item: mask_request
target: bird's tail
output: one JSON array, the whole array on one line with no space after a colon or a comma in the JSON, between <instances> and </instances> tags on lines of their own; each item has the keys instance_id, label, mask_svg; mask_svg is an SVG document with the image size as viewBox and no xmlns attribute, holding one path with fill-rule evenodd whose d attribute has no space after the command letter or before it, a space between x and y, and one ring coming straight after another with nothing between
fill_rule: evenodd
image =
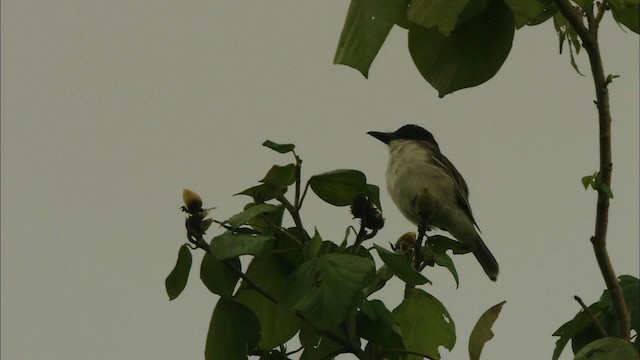
<instances>
[{"instance_id":1,"label":"bird's tail","mask_svg":"<svg viewBox=\"0 0 640 360\"><path fill-rule=\"evenodd\" d=\"M496 281L499 273L499 266L496 260L481 238L477 235L475 250L474 248L473 253L485 272L492 281Z\"/></svg>"}]
</instances>

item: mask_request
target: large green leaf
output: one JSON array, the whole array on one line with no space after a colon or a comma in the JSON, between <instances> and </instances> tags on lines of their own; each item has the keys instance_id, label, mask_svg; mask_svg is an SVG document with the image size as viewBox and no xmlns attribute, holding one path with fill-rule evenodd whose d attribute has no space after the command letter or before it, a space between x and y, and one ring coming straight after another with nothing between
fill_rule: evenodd
<instances>
[{"instance_id":1,"label":"large green leaf","mask_svg":"<svg viewBox=\"0 0 640 360\"><path fill-rule=\"evenodd\" d=\"M479 360L483 348L486 342L492 339L494 335L491 328L497 319L503 306L507 302L504 301L491 307L482 315L474 327L470 336L468 349L470 360Z\"/></svg>"},{"instance_id":2,"label":"large green leaf","mask_svg":"<svg viewBox=\"0 0 640 360\"><path fill-rule=\"evenodd\" d=\"M300 344L304 347L304 351L300 358L301 360L334 359L331 355L335 356L343 347L327 337L319 334L308 324L304 322L301 322L301 327L299 335ZM334 330L334 335L340 331Z\"/></svg>"},{"instance_id":3,"label":"large green leaf","mask_svg":"<svg viewBox=\"0 0 640 360\"><path fill-rule=\"evenodd\" d=\"M635 360L640 359L640 355L631 342L616 338L609 337L596 340L582 348L579 352L575 354L574 360Z\"/></svg>"},{"instance_id":4,"label":"large green leaf","mask_svg":"<svg viewBox=\"0 0 640 360\"><path fill-rule=\"evenodd\" d=\"M165 283L166 291L170 300L177 298L186 286L192 262L192 256L188 245L184 243L180 248L177 261L175 267L167 277Z\"/></svg>"},{"instance_id":5,"label":"large green leaf","mask_svg":"<svg viewBox=\"0 0 640 360\"><path fill-rule=\"evenodd\" d=\"M302 312L320 329L329 329L334 327L344 319L360 291L369 284L373 277L375 267L372 260L353 255L332 253L311 259L299 266L288 278L280 294L280 300L282 305L289 309Z\"/></svg>"},{"instance_id":6,"label":"large green leaf","mask_svg":"<svg viewBox=\"0 0 640 360\"><path fill-rule=\"evenodd\" d=\"M202 260L200 270L200 278L207 288L213 293L226 298L231 297L235 288L239 278L239 274L221 261L214 258L211 254L206 252ZM241 264L239 258L234 258L229 260L237 269L241 269Z\"/></svg>"},{"instance_id":7,"label":"large green leaf","mask_svg":"<svg viewBox=\"0 0 640 360\"><path fill-rule=\"evenodd\" d=\"M518 0L503 0L509 7L514 14L515 24L518 29L536 19L540 18L553 0L530 0L526 1Z\"/></svg>"},{"instance_id":8,"label":"large green leaf","mask_svg":"<svg viewBox=\"0 0 640 360\"><path fill-rule=\"evenodd\" d=\"M455 325L448 312L441 302L431 295L420 289L413 288L406 291L404 301L392 312L398 319L404 343L407 349L427 355L434 358L440 358L438 347L442 346L449 350L453 348L456 340L455 329ZM413 360L422 359L414 355L409 355L406 359Z\"/></svg>"},{"instance_id":9,"label":"large green leaf","mask_svg":"<svg viewBox=\"0 0 640 360\"><path fill-rule=\"evenodd\" d=\"M380 300L364 301L361 306L361 310L358 314L357 319L357 324L358 336L368 341L367 348L369 352L380 353L390 349L404 349L401 333L395 317ZM392 359L402 359L401 353L389 354L384 358Z\"/></svg>"},{"instance_id":10,"label":"large green leaf","mask_svg":"<svg viewBox=\"0 0 640 360\"><path fill-rule=\"evenodd\" d=\"M476 16L463 23L448 37L443 35L436 29L428 29L418 25L411 26L409 33L409 49L414 62L421 74L432 86L438 90L440 97L460 89L476 86L485 82L494 76L500 68L508 55L511 48L515 27L513 15L508 7L501 1L490 1L486 9Z\"/></svg>"},{"instance_id":11,"label":"large green leaf","mask_svg":"<svg viewBox=\"0 0 640 360\"><path fill-rule=\"evenodd\" d=\"M280 210L279 206L270 204L257 204L257 205L250 207L246 209L240 213L233 215L232 217L225 221L225 223L229 224L234 230L241 226L245 224L258 215L266 213L273 212Z\"/></svg>"},{"instance_id":12,"label":"large green leaf","mask_svg":"<svg viewBox=\"0 0 640 360\"><path fill-rule=\"evenodd\" d=\"M310 187L320 198L326 202L336 206L343 206L350 205L357 196L362 195L368 195L369 191L366 181L366 177L362 172L354 170L347 170L341 169L312 176L309 181Z\"/></svg>"},{"instance_id":13,"label":"large green leaf","mask_svg":"<svg viewBox=\"0 0 640 360\"><path fill-rule=\"evenodd\" d=\"M405 14L407 7L407 0L352 0L347 14L334 59L334 63L346 65L354 68L361 72L363 76L368 77L369 68L386 38L393 25Z\"/></svg>"},{"instance_id":14,"label":"large green leaf","mask_svg":"<svg viewBox=\"0 0 640 360\"><path fill-rule=\"evenodd\" d=\"M430 281L419 272L409 263L409 259L404 254L391 252L375 244L374 245L380 257L383 261L394 274L409 285L421 285Z\"/></svg>"},{"instance_id":15,"label":"large green leaf","mask_svg":"<svg viewBox=\"0 0 640 360\"><path fill-rule=\"evenodd\" d=\"M210 245L210 250L213 256L218 260L224 260L236 257L242 255L259 255L272 249L274 240L275 239L271 236L244 234L236 234L226 233L213 238Z\"/></svg>"},{"instance_id":16,"label":"large green leaf","mask_svg":"<svg viewBox=\"0 0 640 360\"><path fill-rule=\"evenodd\" d=\"M425 28L434 28L439 31L442 35L448 36L454 29L458 21L458 17L469 1L470 0L413 0L407 14L408 20L413 23L421 26Z\"/></svg>"},{"instance_id":17,"label":"large green leaf","mask_svg":"<svg viewBox=\"0 0 640 360\"><path fill-rule=\"evenodd\" d=\"M609 0L608 3L611 8L614 17L616 21L623 24L635 33L639 33L640 23L640 0Z\"/></svg>"},{"instance_id":18,"label":"large green leaf","mask_svg":"<svg viewBox=\"0 0 640 360\"><path fill-rule=\"evenodd\" d=\"M205 360L243 360L247 359L249 353L255 349L259 339L260 324L252 312L245 306L227 299L221 298L217 303L212 316L206 341L205 356Z\"/></svg>"},{"instance_id":19,"label":"large green leaf","mask_svg":"<svg viewBox=\"0 0 640 360\"><path fill-rule=\"evenodd\" d=\"M235 297L236 301L245 305L254 313L260 324L260 338L259 348L267 350L284 343L294 336L299 329L297 317L289 314L283 309L252 288L252 286L243 282ZM280 292L287 276L290 272L289 268L277 257L273 255L254 258L248 268L246 274L257 286L274 296Z\"/></svg>"},{"instance_id":20,"label":"large green leaf","mask_svg":"<svg viewBox=\"0 0 640 360\"><path fill-rule=\"evenodd\" d=\"M261 181L261 182L272 185L278 187L286 187L294 183L296 179L296 165L292 163L283 166L273 165L272 167Z\"/></svg>"}]
</instances>

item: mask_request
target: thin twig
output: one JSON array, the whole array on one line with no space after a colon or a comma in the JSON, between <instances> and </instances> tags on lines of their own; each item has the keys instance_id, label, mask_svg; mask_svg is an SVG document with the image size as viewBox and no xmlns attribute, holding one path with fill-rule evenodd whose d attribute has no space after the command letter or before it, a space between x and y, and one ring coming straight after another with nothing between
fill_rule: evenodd
<instances>
[{"instance_id":1,"label":"thin twig","mask_svg":"<svg viewBox=\"0 0 640 360\"><path fill-rule=\"evenodd\" d=\"M282 204L283 204L290 214L293 219L296 226L300 232L304 243L310 240L309 239L303 226L301 219L299 215L298 208L294 207L283 195L279 195L275 198Z\"/></svg>"},{"instance_id":2,"label":"thin twig","mask_svg":"<svg viewBox=\"0 0 640 360\"><path fill-rule=\"evenodd\" d=\"M422 251L421 253L422 244L426 231L427 226L424 224L427 222L424 222L418 226L418 235L414 248L415 252L414 263L414 268L419 271L420 271L422 260Z\"/></svg>"},{"instance_id":3,"label":"thin twig","mask_svg":"<svg viewBox=\"0 0 640 360\"><path fill-rule=\"evenodd\" d=\"M593 313L586 305L579 296L575 295L574 298L581 306L583 310L587 315L590 319L593 324L603 337L608 337L609 335L608 334L599 321L595 316Z\"/></svg>"},{"instance_id":4,"label":"thin twig","mask_svg":"<svg viewBox=\"0 0 640 360\"><path fill-rule=\"evenodd\" d=\"M612 164L611 133L611 120L608 88L598 42L598 19L605 8L601 9L595 20L590 22L590 29L585 29L581 14L566 0L555 0L562 13L579 35L588 54L595 88L599 123L600 175L602 183L611 188ZM606 237L608 224L609 196L602 189L598 189L598 194L594 235L591 239L597 261L612 300L618 322L618 337L625 340L630 340L630 318L621 287L613 269L606 247Z\"/></svg>"}]
</instances>

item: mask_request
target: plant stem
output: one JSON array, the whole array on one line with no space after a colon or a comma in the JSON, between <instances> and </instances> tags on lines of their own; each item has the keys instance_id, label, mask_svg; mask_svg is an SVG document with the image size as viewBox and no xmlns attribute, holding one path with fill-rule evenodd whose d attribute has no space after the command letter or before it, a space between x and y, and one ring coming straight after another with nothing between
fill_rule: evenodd
<instances>
[{"instance_id":1,"label":"plant stem","mask_svg":"<svg viewBox=\"0 0 640 360\"><path fill-rule=\"evenodd\" d=\"M296 226L300 232L303 239L303 244L310 240L309 239L307 234L304 228L298 211L299 209L295 207L282 195L279 195L275 198L282 204L283 204L290 214L293 219Z\"/></svg>"},{"instance_id":2,"label":"plant stem","mask_svg":"<svg viewBox=\"0 0 640 360\"><path fill-rule=\"evenodd\" d=\"M599 5L598 13L595 18L587 12L588 18L588 28L584 25L581 11L571 5L568 0L555 0L563 15L575 30L583 42L582 46L587 50L594 82L599 122L600 174L602 182L611 188L612 164L611 135L611 121L609 97L608 89L598 42L598 32L599 22L602 18L602 14L607 8L606 1ZM596 213L595 232L591 240L596 258L608 290L612 299L618 322L617 336L622 339L630 340L630 316L624 300L623 293L607 252L606 245L606 238L608 222L609 197L602 189L598 189L598 195Z\"/></svg>"},{"instance_id":3,"label":"plant stem","mask_svg":"<svg viewBox=\"0 0 640 360\"><path fill-rule=\"evenodd\" d=\"M586 305L579 296L575 295L574 298L581 306L582 307L584 312L585 312L601 335L601 336L606 337L610 336L608 334L601 324L590 309Z\"/></svg>"}]
</instances>

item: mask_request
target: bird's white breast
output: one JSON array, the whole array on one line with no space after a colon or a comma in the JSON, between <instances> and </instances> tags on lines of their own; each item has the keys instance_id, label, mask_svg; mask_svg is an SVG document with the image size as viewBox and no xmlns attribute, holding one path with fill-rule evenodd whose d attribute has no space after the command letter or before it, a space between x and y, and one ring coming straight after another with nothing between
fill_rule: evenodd
<instances>
[{"instance_id":1,"label":"bird's white breast","mask_svg":"<svg viewBox=\"0 0 640 360\"><path fill-rule=\"evenodd\" d=\"M446 204L450 204L455 197L456 191L448 173L440 167L435 164L429 151L418 143L410 140L393 140L389 145L390 156L386 172L387 189L392 199L406 218L415 224L419 223L420 219L415 210L414 199L425 187L433 195L439 207ZM436 222L431 224L436 227L443 228L442 224L438 224L438 219L432 219Z\"/></svg>"}]
</instances>

